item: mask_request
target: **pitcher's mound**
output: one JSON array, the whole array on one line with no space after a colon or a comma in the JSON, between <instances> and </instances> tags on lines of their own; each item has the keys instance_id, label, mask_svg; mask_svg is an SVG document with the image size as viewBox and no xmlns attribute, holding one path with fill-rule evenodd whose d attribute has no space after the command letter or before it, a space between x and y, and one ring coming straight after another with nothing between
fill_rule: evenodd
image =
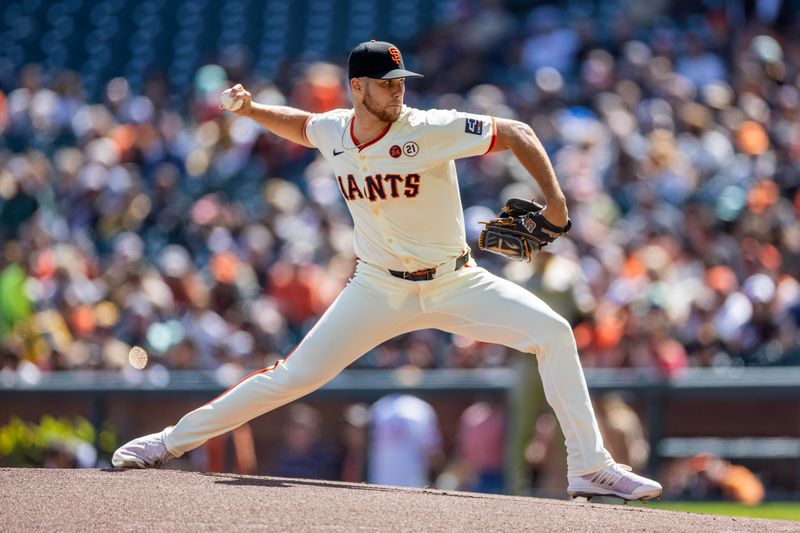
<instances>
[{"instance_id":1,"label":"pitcher's mound","mask_svg":"<svg viewBox=\"0 0 800 533\"><path fill-rule=\"evenodd\" d=\"M208 474L170 470L96 470L0 469L0 513L3 530L14 531L217 531L257 530L264 531L440 531L444 532L535 531L704 531L797 531L800 525L792 522L738 518L663 511L633 507L422 489L409 489L359 484L223 474Z\"/></svg>"}]
</instances>

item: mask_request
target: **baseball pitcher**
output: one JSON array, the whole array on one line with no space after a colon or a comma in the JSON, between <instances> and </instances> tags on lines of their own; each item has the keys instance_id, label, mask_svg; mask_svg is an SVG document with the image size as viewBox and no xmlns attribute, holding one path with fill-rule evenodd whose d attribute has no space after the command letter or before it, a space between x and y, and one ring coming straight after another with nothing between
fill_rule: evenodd
<instances>
[{"instance_id":1,"label":"baseball pitcher","mask_svg":"<svg viewBox=\"0 0 800 533\"><path fill-rule=\"evenodd\" d=\"M530 292L477 266L468 247L454 159L510 150L539 184L546 205L512 198L497 218L487 222L479 243L480 248L524 261L571 228L566 203L545 150L529 126L517 121L447 110L419 110L403 105L405 80L422 76L405 69L401 51L391 43L371 41L357 45L350 54L348 68L353 107L315 115L292 107L259 105L241 84L231 88L226 108L250 118L277 135L301 145L318 149L334 170L335 180L352 216L355 229L356 272L344 290L295 349L275 365L252 374L214 400L185 415L176 425L127 443L115 452L112 463L117 467L138 468L158 466L258 416L319 389L360 356L388 339L418 329L433 328L485 342L499 343L536 357L546 394L564 431L568 456L568 491L571 496L615 495L626 500L644 500L660 496L661 484L630 472L630 468L616 463L606 450L592 409L570 324Z\"/></svg>"}]
</instances>

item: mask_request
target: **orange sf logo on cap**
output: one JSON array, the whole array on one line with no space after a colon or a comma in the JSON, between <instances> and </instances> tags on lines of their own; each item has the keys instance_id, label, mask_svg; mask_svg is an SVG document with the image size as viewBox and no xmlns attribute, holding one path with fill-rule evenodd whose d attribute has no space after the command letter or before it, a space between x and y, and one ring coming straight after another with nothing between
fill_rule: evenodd
<instances>
[{"instance_id":1,"label":"orange sf logo on cap","mask_svg":"<svg viewBox=\"0 0 800 533\"><path fill-rule=\"evenodd\" d=\"M394 47L392 47L388 49L389 54L392 60L398 65L400 65L401 57L400 53L398 49Z\"/></svg>"}]
</instances>

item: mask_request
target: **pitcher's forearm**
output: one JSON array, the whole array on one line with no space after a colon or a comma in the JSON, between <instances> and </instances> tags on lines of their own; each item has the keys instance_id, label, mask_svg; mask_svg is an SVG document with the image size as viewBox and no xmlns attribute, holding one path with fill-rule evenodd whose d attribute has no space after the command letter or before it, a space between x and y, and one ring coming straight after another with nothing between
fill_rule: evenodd
<instances>
[{"instance_id":1,"label":"pitcher's forearm","mask_svg":"<svg viewBox=\"0 0 800 533\"><path fill-rule=\"evenodd\" d=\"M528 125L518 121L503 119L497 119L497 137L496 150L511 150L514 155L540 186L547 207L548 219L555 224L561 226L566 224L568 215L565 196L558 182L553 168L545 149L533 131Z\"/></svg>"},{"instance_id":2,"label":"pitcher's forearm","mask_svg":"<svg viewBox=\"0 0 800 533\"><path fill-rule=\"evenodd\" d=\"M252 102L247 116L255 121L260 125L280 137L304 146L312 147L305 133L305 128L306 122L313 114L302 110L287 106L266 105Z\"/></svg>"},{"instance_id":3,"label":"pitcher's forearm","mask_svg":"<svg viewBox=\"0 0 800 533\"><path fill-rule=\"evenodd\" d=\"M314 115L302 110L287 106L267 105L257 103L252 100L252 94L240 84L236 84L226 92L232 101L228 106L220 102L220 109L228 110L239 116L249 117L265 128L278 136L298 144L309 147L313 147L306 135L305 131L306 121Z\"/></svg>"}]
</instances>

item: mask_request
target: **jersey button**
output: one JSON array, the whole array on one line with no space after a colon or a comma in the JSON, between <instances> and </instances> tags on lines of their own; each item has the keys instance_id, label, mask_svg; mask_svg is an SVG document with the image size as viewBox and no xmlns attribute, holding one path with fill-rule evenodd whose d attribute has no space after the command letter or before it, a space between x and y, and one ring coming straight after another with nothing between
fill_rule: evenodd
<instances>
[{"instance_id":1,"label":"jersey button","mask_svg":"<svg viewBox=\"0 0 800 533\"><path fill-rule=\"evenodd\" d=\"M376 215L380 214L381 210L378 208L376 207L372 209L372 213L375 215Z\"/></svg>"},{"instance_id":2,"label":"jersey button","mask_svg":"<svg viewBox=\"0 0 800 533\"><path fill-rule=\"evenodd\" d=\"M366 172L368 170L367 167L363 166L361 167L361 171Z\"/></svg>"},{"instance_id":3,"label":"jersey button","mask_svg":"<svg viewBox=\"0 0 800 533\"><path fill-rule=\"evenodd\" d=\"M386 240L387 244L392 244L394 242L392 238L389 238Z\"/></svg>"},{"instance_id":4,"label":"jersey button","mask_svg":"<svg viewBox=\"0 0 800 533\"><path fill-rule=\"evenodd\" d=\"M361 160L365 160L365 156L364 155L360 155L362 156L359 156L360 161Z\"/></svg>"}]
</instances>

